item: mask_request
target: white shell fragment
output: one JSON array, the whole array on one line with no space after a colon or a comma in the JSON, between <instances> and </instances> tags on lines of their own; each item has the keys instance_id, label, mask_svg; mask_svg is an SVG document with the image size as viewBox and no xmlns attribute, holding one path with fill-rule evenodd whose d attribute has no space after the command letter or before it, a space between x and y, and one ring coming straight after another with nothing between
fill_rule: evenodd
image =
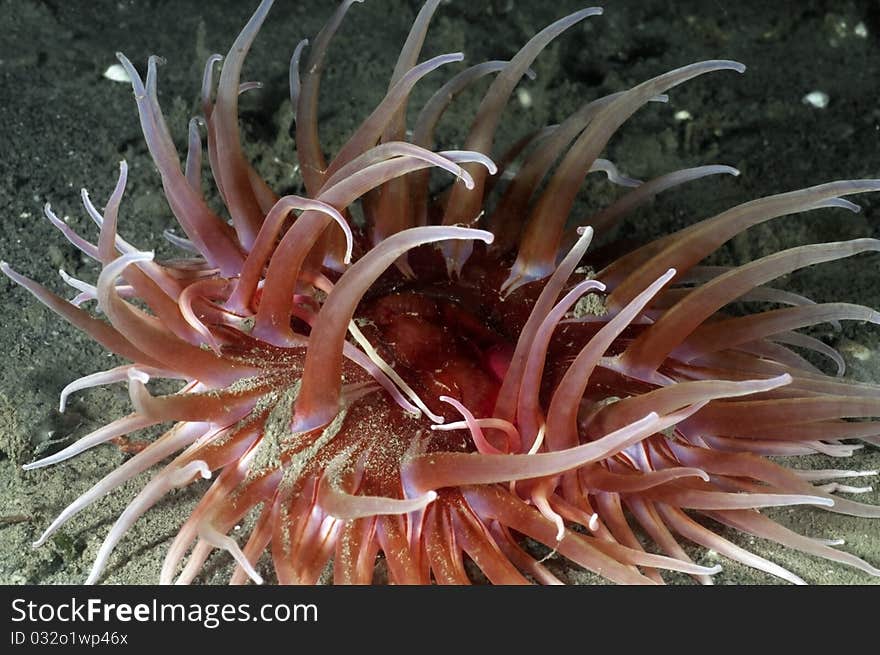
<instances>
[{"instance_id":1,"label":"white shell fragment","mask_svg":"<svg viewBox=\"0 0 880 655\"><path fill-rule=\"evenodd\" d=\"M531 107L533 103L531 95L526 89L520 88L516 90L516 96L519 103L521 107L527 109Z\"/></svg>"},{"instance_id":2,"label":"white shell fragment","mask_svg":"<svg viewBox=\"0 0 880 655\"><path fill-rule=\"evenodd\" d=\"M821 91L812 91L804 96L802 99L803 103L819 109L824 109L829 104L829 95Z\"/></svg>"},{"instance_id":3,"label":"white shell fragment","mask_svg":"<svg viewBox=\"0 0 880 655\"><path fill-rule=\"evenodd\" d=\"M112 81L117 82L130 84L131 81L128 75L122 66L118 64L112 64L103 72L103 77Z\"/></svg>"}]
</instances>

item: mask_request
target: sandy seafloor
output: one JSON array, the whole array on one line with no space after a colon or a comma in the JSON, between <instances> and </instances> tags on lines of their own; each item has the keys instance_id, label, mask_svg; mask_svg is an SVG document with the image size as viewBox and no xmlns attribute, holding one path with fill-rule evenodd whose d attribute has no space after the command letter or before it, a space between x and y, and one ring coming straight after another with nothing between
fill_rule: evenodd
<instances>
[{"instance_id":1,"label":"sandy seafloor","mask_svg":"<svg viewBox=\"0 0 880 655\"><path fill-rule=\"evenodd\" d=\"M748 64L745 76L725 71L702 77L672 91L669 104L644 107L613 139L606 154L628 174L646 179L677 168L709 163L736 165L743 176L706 179L661 197L627 221L620 235L642 241L753 198L836 179L880 177L880 5L873 1L726 2L716 1L610 0L605 14L571 30L541 55L534 67L538 77L521 85L532 103L513 102L505 115L500 145L531 128L560 121L585 99L624 89L659 73L700 59L731 58ZM0 16L0 258L54 290L72 296L56 274L59 268L93 282L97 271L40 214L46 201L75 228L95 239L95 233L78 200L84 185L100 207L115 182L118 161L124 157L132 169L120 219L120 232L132 242L166 257L174 252L160 237L173 221L142 140L130 87L101 77L121 49L142 69L151 52L167 58L159 74L160 99L179 146L183 146L187 119L195 112L203 62L211 52L225 52L257 2L2 0ZM82 512L40 550L29 545L65 505L126 458L113 446L102 446L59 466L26 473L19 466L129 411L127 393L122 384L76 395L63 416L57 412L58 391L76 377L113 366L114 359L3 278L0 377L0 583L44 584L82 581L110 524L145 481L143 476ZM298 190L286 81L288 56L299 39L316 34L335 2L278 0L245 65L245 79L263 80L265 88L242 97L242 125L249 155L277 191ZM321 98L321 134L331 151L378 102L418 4L415 0L371 0L352 9L332 46ZM508 57L543 25L584 5L572 2L452 1L441 4L422 57L463 49L469 62ZM743 262L789 245L880 235L880 194L852 198L865 208L858 216L832 209L777 220L730 241L716 261ZM102 580L107 583L154 583L168 543L206 486L200 484L172 494L140 520L118 547ZM846 300L880 308L880 260L876 254L811 268L786 277L779 284L823 301ZM880 521L845 517L807 508L772 512L781 522L811 536L846 539L844 548L880 566ZM877 581L860 572L726 531L724 535L818 584L869 584ZM840 333L821 327L812 332L845 354L855 379L880 380L878 327L847 323ZM460 146L477 98L474 93L457 103L439 131L444 148ZM880 451L866 448L847 461L805 457L798 467L879 469ZM723 559L717 583L774 583L776 579ZM577 208L583 214L616 191L590 179ZM221 583L230 572L228 555L214 555L200 581ZM448 73L438 71L419 86L412 104L417 107ZM825 109L804 104L801 98L815 90L829 95ZM573 581L595 581L551 559L554 570ZM694 549L699 562L713 562L713 555ZM857 499L879 503L877 491ZM680 111L690 112L690 120L675 120Z\"/></svg>"}]
</instances>

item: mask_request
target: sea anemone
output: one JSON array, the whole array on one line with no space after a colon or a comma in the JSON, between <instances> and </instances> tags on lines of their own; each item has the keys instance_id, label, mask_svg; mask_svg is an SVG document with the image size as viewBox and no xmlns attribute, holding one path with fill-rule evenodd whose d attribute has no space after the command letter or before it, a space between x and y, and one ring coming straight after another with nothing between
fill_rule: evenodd
<instances>
[{"instance_id":1,"label":"sea anemone","mask_svg":"<svg viewBox=\"0 0 880 655\"><path fill-rule=\"evenodd\" d=\"M213 54L204 67L200 117L190 121L186 164L182 165L157 101L157 57L150 57L144 79L124 55L117 55L132 84L143 132L172 211L186 237L167 235L187 255L161 263L117 234L127 164L102 212L83 191L85 209L100 229L96 243L79 236L47 206L44 213L73 245L101 266L96 285L65 276L80 293L70 303L2 263L2 272L109 350L132 363L72 381L60 396L102 384L127 383L133 411L25 469L55 465L92 447L164 423L172 426L70 504L35 542L40 546L71 517L139 474L171 458L128 505L106 537L87 581L98 582L114 548L137 519L172 490L211 477L212 484L169 548L160 581L192 582L214 549L226 550L237 562L231 582L262 581L257 562L268 548L280 583L371 583L379 562L394 583L560 582L545 560L555 555L617 583L662 583L661 571L683 572L706 584L721 567L695 563L686 541L797 584L801 577L719 535L718 524L878 576L880 570L827 540L800 535L760 512L765 508L805 505L860 517L880 517L880 509L836 495L865 489L836 481L875 472L795 468L777 456L850 456L863 442L880 446L880 405L880 386L844 380L840 354L800 328L844 319L880 323L880 313L845 302L821 303L768 285L793 270L880 249L874 238L799 246L734 267L705 266L704 260L735 235L777 217L823 208L859 209L846 196L880 189L880 180L841 180L748 202L636 248L613 244L594 255L590 243L611 234L626 215L668 189L714 174L739 175L731 166L710 165L676 171L640 183L599 157L618 127L648 101L666 101L666 91L707 72L745 70L735 61L711 60L684 66L612 95L588 101L562 123L528 133L501 153L494 146L503 108L542 50L565 31L603 12L593 7L562 17L539 32L510 59L462 67L417 110L408 111L408 98L421 79L464 58L459 52L417 62L437 0L424 3L402 48L385 97L331 158L319 142L318 91L330 41L354 0L344 0L313 42L296 46L289 69L302 192L278 198L245 158L239 136L238 96L256 86L239 79L244 59L273 2L263 0L224 58ZM434 130L450 102L488 76L489 83L461 149L434 151ZM592 171L629 190L592 216L571 216L578 189ZM202 132L213 178L231 221L214 211L202 193ZM178 392L159 396L146 385L159 378L184 381ZM830 357L838 366L837 375L828 375L805 352ZM97 300L98 318L80 307ZM242 544L231 533L246 523Z\"/></svg>"}]
</instances>

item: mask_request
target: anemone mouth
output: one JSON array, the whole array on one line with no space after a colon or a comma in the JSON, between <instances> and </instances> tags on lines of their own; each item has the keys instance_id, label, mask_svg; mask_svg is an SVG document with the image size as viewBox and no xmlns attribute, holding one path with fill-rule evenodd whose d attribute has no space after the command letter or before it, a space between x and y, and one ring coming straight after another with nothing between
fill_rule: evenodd
<instances>
[{"instance_id":1,"label":"anemone mouth","mask_svg":"<svg viewBox=\"0 0 880 655\"><path fill-rule=\"evenodd\" d=\"M84 207L100 228L97 244L78 236L46 206L46 217L101 270L95 285L64 277L80 294L71 304L2 264L2 272L130 364L78 380L62 391L62 401L83 387L127 383L133 412L27 469L58 463L94 446L156 424L174 425L65 509L36 542L40 545L73 516L139 473L172 457L123 511L99 551L88 582L98 582L114 548L134 522L171 490L208 478L213 483L171 544L161 575L162 582L194 581L213 550L224 550L237 562L232 582L264 581L266 554L281 583L371 582L380 557L392 582L465 584L478 575L497 583L560 582L556 573L524 545L531 539L579 566L619 583L663 583L663 571L679 571L707 584L721 567L697 564L679 542L688 541L788 581L804 582L799 576L738 546L706 526L703 518L877 575L876 567L819 539L800 536L767 518L760 509L807 505L856 516L878 517L880 509L837 495L866 489L832 481L875 471L795 470L772 460L775 455L852 455L862 441L877 446L880 389L826 375L788 345L839 355L795 330L826 321L880 321L880 314L858 304L813 302L768 286L774 279L806 266L880 250L880 241L867 239L795 247L727 270L700 263L736 234L781 216L823 208L858 209L846 196L880 189L880 180L844 180L754 200L620 255L586 275L592 241L657 194L708 175L739 175L732 166L710 165L677 171L641 183L599 155L622 123L648 101L665 101L667 91L702 74L745 70L737 61L710 60L674 69L621 92L587 102L563 123L528 135L499 157L494 137L506 102L543 48L601 10L588 7L541 29L511 60L462 67L425 103L408 133L406 108L414 85L463 60L459 52L419 61L422 42L439 1L428 0L414 21L383 100L331 158L320 145L317 102L328 46L353 2L343 1L313 42L295 48L290 75L303 193L278 198L242 156L237 113L243 61L272 3L266 0L256 10L225 58L212 54L205 67L200 120L191 121L186 165L182 167L157 100L157 57L149 58L145 78L123 54L117 55L132 83L144 135L184 238L173 239L187 259L160 262L116 233L128 167L122 162L117 186L101 212L83 192ZM491 78L462 149L434 152L434 128L449 103L486 75ZM629 191L597 214L572 225L569 216L582 179L596 171ZM201 194L202 125L210 169L232 221L221 219ZM752 299L790 306L733 317L725 308L732 302ZM178 394L153 395L151 378L182 378ZM230 534L246 518L252 527L241 542ZM78 307L95 300L106 322ZM430 171L450 176L445 187L433 186ZM224 59L216 89L212 69Z\"/></svg>"}]
</instances>

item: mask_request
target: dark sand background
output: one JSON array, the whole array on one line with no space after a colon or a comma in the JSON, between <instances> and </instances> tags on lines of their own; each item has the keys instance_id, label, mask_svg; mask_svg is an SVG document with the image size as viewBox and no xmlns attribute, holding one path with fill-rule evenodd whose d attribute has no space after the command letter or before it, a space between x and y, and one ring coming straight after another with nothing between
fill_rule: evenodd
<instances>
[{"instance_id":1,"label":"dark sand background","mask_svg":"<svg viewBox=\"0 0 880 655\"><path fill-rule=\"evenodd\" d=\"M622 236L639 239L666 232L755 197L838 179L880 176L880 5L873 1L721 1L609 0L605 14L569 31L537 59L537 79L521 84L531 98L531 107L512 102L499 143L536 126L559 121L586 99L623 89L666 70L702 59L731 57L748 65L745 76L721 71L672 90L670 103L643 108L610 144L607 155L630 175L647 178L675 169L712 162L738 166L743 176L707 179L666 195L625 223ZM79 189L85 185L101 207L115 182L118 161L125 157L131 170L120 219L120 233L140 247L171 255L160 234L173 222L141 137L131 87L101 77L120 49L142 70L149 53L161 54L169 62L159 70L159 97L178 144L183 145L187 119L195 112L203 62L211 52L225 52L257 2L1 0L0 15L0 256L21 272L70 297L57 268L93 282L97 272L40 215L44 202L91 239L96 235L79 202ZM125 458L114 446L99 447L62 465L25 474L18 466L129 411L122 384L76 395L63 416L57 412L57 392L74 378L115 365L113 359L4 278L0 282L0 583L40 584L82 581L111 522L146 480L137 479L72 520L44 547L32 551L30 544L61 509ZM287 61L299 38L315 36L336 2L278 0L245 65L245 78L264 81L265 89L243 96L241 121L249 155L277 191L297 190L287 93ZM413 0L373 0L353 8L332 45L321 97L322 135L327 150L334 150L379 99L419 3ZM465 0L444 3L435 17L422 58L463 49L469 62L509 57L539 28L587 3ZM731 241L717 261L742 262L792 244L880 235L880 195L855 198L865 209L860 215L828 210L775 220ZM117 549L102 580L108 583L154 582L168 541L206 486L198 486L171 495L139 521ZM848 300L880 308L880 268L875 254L817 267L789 276L782 284L822 301ZM813 536L847 539L844 548L880 565L880 523L798 508L776 512L783 522ZM864 584L875 580L849 568L784 551L770 543L731 535L737 542L790 568L812 583ZM880 380L876 363L880 333L875 327L849 324L839 334L822 328L813 332L848 356L851 376ZM455 104L440 133L445 147L459 146L476 101L471 95ZM866 449L847 462L812 458L800 466L880 469L878 450ZM773 583L776 579L724 560L718 583ZM202 581L219 582L228 576L230 558L222 553L212 559ZM613 192L591 180L578 212ZM439 70L418 87L413 107L450 74ZM824 110L803 104L802 96L818 89L831 98ZM688 122L673 119L680 109L693 115ZM878 504L877 491L858 498Z\"/></svg>"}]
</instances>

